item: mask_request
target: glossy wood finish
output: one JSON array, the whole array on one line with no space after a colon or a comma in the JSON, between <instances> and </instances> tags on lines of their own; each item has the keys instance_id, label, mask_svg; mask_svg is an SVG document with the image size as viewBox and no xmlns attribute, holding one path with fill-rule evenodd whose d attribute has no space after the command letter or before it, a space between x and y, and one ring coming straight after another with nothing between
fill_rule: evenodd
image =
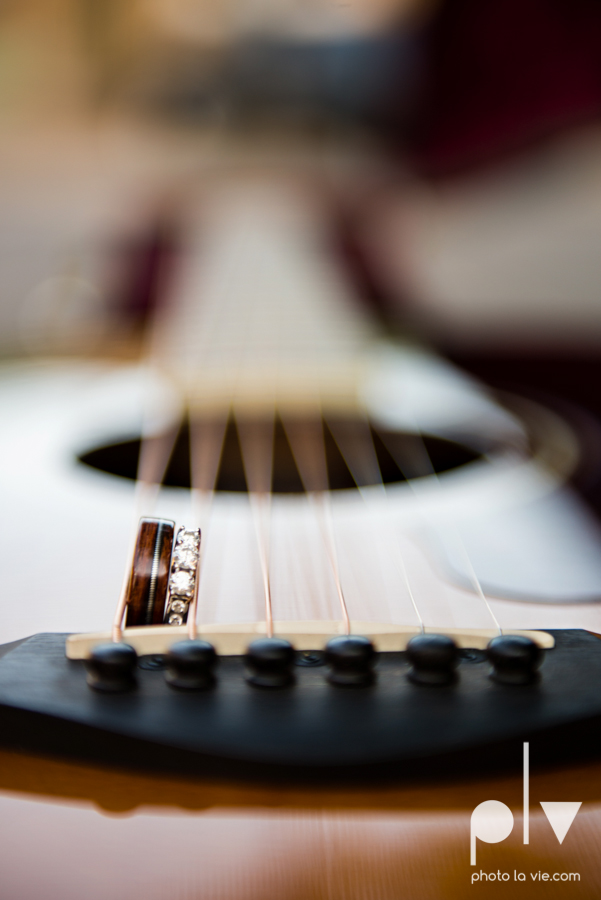
<instances>
[{"instance_id":1,"label":"glossy wood finish","mask_svg":"<svg viewBox=\"0 0 601 900\"><path fill-rule=\"evenodd\" d=\"M174 523L168 520L149 518L141 518L133 559L127 601L127 626L157 625L162 623L163 619L168 583L174 536Z\"/></svg>"},{"instance_id":2,"label":"glossy wood finish","mask_svg":"<svg viewBox=\"0 0 601 900\"><path fill-rule=\"evenodd\" d=\"M53 896L99 900L140 896L150 900L218 897L223 900L343 900L367 896L383 900L437 900L475 896L597 899L601 890L598 844L601 827L601 766L598 762L541 770L533 757L530 784L530 846L522 843L522 776L475 777L395 786L309 789L240 785L233 782L154 776L0 750L0 811L10 819L0 852L5 895L12 899L36 896L39 883L51 877ZM469 825L471 812L479 803L494 797L509 805L515 816L514 832L501 844L479 843L477 870L511 872L511 884L471 885L472 869L469 864ZM585 801L563 843L560 847L538 803L541 799ZM579 872L580 884L533 882L529 872ZM528 883L521 890L512 879L514 870L527 873ZM60 830L60 838L52 839L52 828Z\"/></svg>"}]
</instances>

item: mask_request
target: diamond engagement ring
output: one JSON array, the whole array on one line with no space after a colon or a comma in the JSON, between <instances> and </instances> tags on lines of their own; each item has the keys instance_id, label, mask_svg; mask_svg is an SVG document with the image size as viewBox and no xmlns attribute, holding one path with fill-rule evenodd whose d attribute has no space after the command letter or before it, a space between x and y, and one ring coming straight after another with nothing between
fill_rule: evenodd
<instances>
[{"instance_id":1,"label":"diamond engagement ring","mask_svg":"<svg viewBox=\"0 0 601 900\"><path fill-rule=\"evenodd\" d=\"M194 597L198 572L201 534L199 529L188 529L180 526L175 542L168 588L168 599L164 622L175 626L184 624L187 618L189 606Z\"/></svg>"}]
</instances>

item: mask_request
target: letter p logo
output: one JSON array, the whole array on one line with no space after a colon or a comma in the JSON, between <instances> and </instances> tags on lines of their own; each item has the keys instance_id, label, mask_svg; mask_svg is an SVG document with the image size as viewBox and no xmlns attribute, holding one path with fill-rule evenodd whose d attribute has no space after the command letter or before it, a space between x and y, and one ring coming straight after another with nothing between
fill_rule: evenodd
<instances>
[{"instance_id":1,"label":"letter p logo","mask_svg":"<svg viewBox=\"0 0 601 900\"><path fill-rule=\"evenodd\" d=\"M478 805L472 812L470 830L470 861L472 866L476 866L476 837L488 843L496 843L505 840L513 829L514 821L512 812L504 803L494 800L488 800Z\"/></svg>"}]
</instances>

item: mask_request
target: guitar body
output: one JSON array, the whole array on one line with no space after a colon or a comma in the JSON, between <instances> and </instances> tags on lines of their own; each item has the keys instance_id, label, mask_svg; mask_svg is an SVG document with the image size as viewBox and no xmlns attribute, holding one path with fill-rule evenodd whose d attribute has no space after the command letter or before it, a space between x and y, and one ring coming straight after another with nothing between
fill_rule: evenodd
<instances>
[{"instance_id":1,"label":"guitar body","mask_svg":"<svg viewBox=\"0 0 601 900\"><path fill-rule=\"evenodd\" d=\"M241 654L222 654L214 688L196 693L176 692L164 682L164 654L139 658L135 690L114 697L90 691L83 662L65 657L66 633L104 633L110 628L130 541L133 488L131 467L142 432L142 396L149 388L144 368L67 361L5 367L0 389L3 429L0 482L7 501L3 544L9 561L3 586L7 612L0 637L1 806L11 829L3 844L3 874L10 898L31 897L49 882L56 897L350 897L366 895L381 898L462 896L469 883L469 812L490 797L519 806L522 741L532 742L532 798L548 790L597 799L601 784L596 757L599 738L601 647L595 636L601 592L601 542L597 527L565 483L578 460L578 440L556 416L534 405L503 407L482 388L424 350L371 341L361 365L360 411L370 424L385 485L363 481L360 492L343 478L329 496L339 569L351 622L475 635L474 646L467 640L454 684L435 688L411 683L405 650L381 651L372 685L356 690L330 685L322 659L326 633L298 658L292 686L270 692L248 685ZM251 630L264 619L262 574L249 495L228 469L223 456L208 528L203 528L203 568L198 603L200 628ZM311 507L301 489L280 490L272 498L269 570L275 622L338 622L334 577ZM538 677L522 687L495 684L482 649L497 625L503 630L540 629L550 636ZM437 470L406 478L384 448L425 436ZM190 495L175 465L155 511L180 523L189 521ZM516 832L505 846L481 850L482 865L527 866ZM160 419L181 374L171 359L153 389L153 416ZM532 812L532 839L537 841L537 867L549 864L553 848L542 817ZM283 230L279 212L264 233L253 219L252 244L254 256ZM223 266L218 237L237 243L227 204L221 210L212 256ZM594 886L597 876L584 870L573 846L563 858ZM543 763L567 774L561 780L535 771ZM275 440L274 486L285 468ZM326 410L323 419L334 437L337 418ZM24 869L24 848L38 860L35 868ZM193 322L180 353L183 360L192 342ZM199 391L190 407L198 412L206 398ZM348 477L353 474L352 456L343 454Z\"/></svg>"}]
</instances>

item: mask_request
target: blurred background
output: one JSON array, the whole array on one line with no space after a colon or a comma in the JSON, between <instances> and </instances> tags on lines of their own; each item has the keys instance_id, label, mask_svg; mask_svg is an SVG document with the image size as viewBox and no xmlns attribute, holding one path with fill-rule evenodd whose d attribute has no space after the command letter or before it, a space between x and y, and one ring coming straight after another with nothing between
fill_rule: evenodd
<instances>
[{"instance_id":1,"label":"blurred background","mask_svg":"<svg viewBox=\"0 0 601 900\"><path fill-rule=\"evenodd\" d=\"M227 153L238 162L268 142L289 165L302 167L308 154L329 160L327 202L331 223L331 253L337 253L361 296L392 328L413 332L489 383L552 395L593 417L601 413L598 385L601 374L601 6L593 0L128 0L1 0L0 11L0 352L4 357L56 353L132 355L137 349L141 322L160 300L162 280L182 239L179 210L189 190Z\"/></svg>"}]
</instances>

